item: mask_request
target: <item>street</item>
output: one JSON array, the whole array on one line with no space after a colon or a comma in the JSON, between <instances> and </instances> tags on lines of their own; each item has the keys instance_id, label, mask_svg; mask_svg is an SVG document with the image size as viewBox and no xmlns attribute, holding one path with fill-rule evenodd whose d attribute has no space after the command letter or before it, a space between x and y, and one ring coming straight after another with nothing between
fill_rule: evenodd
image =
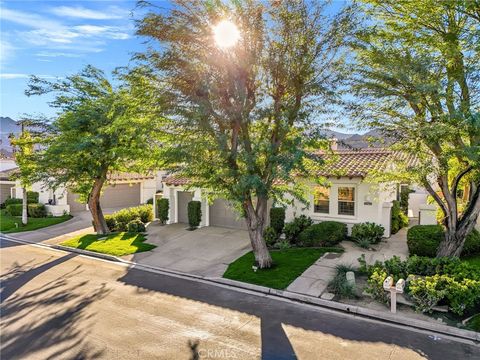
<instances>
[{"instance_id":1,"label":"street","mask_svg":"<svg viewBox=\"0 0 480 360\"><path fill-rule=\"evenodd\" d=\"M371 320L366 320L309 306L236 291L218 286L128 268L118 264L14 242L1 238L1 359L254 359L420 359L480 359L480 346L464 342L460 342Z\"/></svg>"}]
</instances>

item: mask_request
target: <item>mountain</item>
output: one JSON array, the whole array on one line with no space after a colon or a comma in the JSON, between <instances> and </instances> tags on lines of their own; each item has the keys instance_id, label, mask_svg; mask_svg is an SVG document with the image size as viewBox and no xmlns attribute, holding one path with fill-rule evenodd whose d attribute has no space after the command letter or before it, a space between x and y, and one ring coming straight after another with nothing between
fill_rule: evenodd
<instances>
[{"instance_id":1,"label":"mountain","mask_svg":"<svg viewBox=\"0 0 480 360\"><path fill-rule=\"evenodd\" d=\"M2 155L2 157L7 157L11 156L12 152L12 148L10 142L9 135L13 133L13 134L17 135L21 131L21 127L12 119L8 117L0 117L0 152Z\"/></svg>"},{"instance_id":2,"label":"mountain","mask_svg":"<svg viewBox=\"0 0 480 360\"><path fill-rule=\"evenodd\" d=\"M322 135L329 139L333 139L334 138L338 140L343 140L348 138L352 136L352 134L349 134L331 130L324 130L323 132L322 130Z\"/></svg>"}]
</instances>

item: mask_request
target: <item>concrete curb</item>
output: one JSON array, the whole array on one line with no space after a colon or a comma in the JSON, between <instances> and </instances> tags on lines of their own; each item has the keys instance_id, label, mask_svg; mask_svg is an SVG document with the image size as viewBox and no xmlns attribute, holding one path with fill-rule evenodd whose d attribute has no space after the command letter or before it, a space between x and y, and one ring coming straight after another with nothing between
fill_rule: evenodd
<instances>
[{"instance_id":1,"label":"concrete curb","mask_svg":"<svg viewBox=\"0 0 480 360\"><path fill-rule=\"evenodd\" d=\"M232 288L235 290L243 289L253 294L268 296L279 299L288 300L338 311L361 317L422 330L430 331L462 339L476 342L480 342L480 333L468 330L461 329L438 323L439 324L416 319L402 317L399 315L388 312L383 312L353 305L336 302L298 293L270 288L223 278L213 278L147 265L141 264L123 259L115 256L98 253L85 250L72 248L59 245L53 245L41 243L37 243L15 238L2 233L1 235L8 240L25 244L63 251L77 253L81 255L124 264L130 268L140 269L140 270L192 280L224 287Z\"/></svg>"}]
</instances>

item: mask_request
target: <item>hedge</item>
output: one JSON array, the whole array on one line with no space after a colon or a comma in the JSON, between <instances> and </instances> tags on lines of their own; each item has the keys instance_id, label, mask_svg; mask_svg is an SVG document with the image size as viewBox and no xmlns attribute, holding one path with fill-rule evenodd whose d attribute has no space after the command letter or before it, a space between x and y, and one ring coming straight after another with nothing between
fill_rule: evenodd
<instances>
[{"instance_id":1,"label":"hedge","mask_svg":"<svg viewBox=\"0 0 480 360\"><path fill-rule=\"evenodd\" d=\"M31 204L38 203L39 201L39 193L34 191L27 191L27 203L33 203Z\"/></svg>"},{"instance_id":2,"label":"hedge","mask_svg":"<svg viewBox=\"0 0 480 360\"><path fill-rule=\"evenodd\" d=\"M157 216L162 224L164 224L168 221L169 217L169 200L165 198L162 198L157 200Z\"/></svg>"},{"instance_id":3,"label":"hedge","mask_svg":"<svg viewBox=\"0 0 480 360\"><path fill-rule=\"evenodd\" d=\"M274 229L277 234L281 234L283 231L285 223L285 208L281 207L272 207L270 210L270 227Z\"/></svg>"},{"instance_id":4,"label":"hedge","mask_svg":"<svg viewBox=\"0 0 480 360\"><path fill-rule=\"evenodd\" d=\"M35 218L39 218L46 217L47 215L47 213L45 205L37 203L38 204L28 204L27 209L29 218L30 217Z\"/></svg>"},{"instance_id":5,"label":"hedge","mask_svg":"<svg viewBox=\"0 0 480 360\"><path fill-rule=\"evenodd\" d=\"M410 255L414 255L431 257L435 257L440 243L444 238L445 235L443 227L439 225L416 225L409 229L407 236L407 243ZM467 237L465 241L464 247L462 252L462 256L468 256L480 254L480 233L475 228Z\"/></svg>"},{"instance_id":6,"label":"hedge","mask_svg":"<svg viewBox=\"0 0 480 360\"><path fill-rule=\"evenodd\" d=\"M9 198L5 200L4 203L1 204L1 208L3 209L7 207L8 205L15 204L22 204L23 202L23 200L22 199L14 198Z\"/></svg>"},{"instance_id":7,"label":"hedge","mask_svg":"<svg viewBox=\"0 0 480 360\"><path fill-rule=\"evenodd\" d=\"M313 224L313 220L311 218L304 215L300 215L299 217L295 217L291 222L285 224L284 228L284 232L286 240L291 244L297 243L299 239L299 235L306 229Z\"/></svg>"},{"instance_id":8,"label":"hedge","mask_svg":"<svg viewBox=\"0 0 480 360\"><path fill-rule=\"evenodd\" d=\"M332 221L325 221L320 223L312 225L308 227L300 234L298 239L301 245L306 246L316 246L326 247L333 246L346 239L347 235L347 225L343 223Z\"/></svg>"},{"instance_id":9,"label":"hedge","mask_svg":"<svg viewBox=\"0 0 480 360\"><path fill-rule=\"evenodd\" d=\"M145 224L139 219L134 219L127 224L127 231L133 233L145 232L146 228L145 229Z\"/></svg>"},{"instance_id":10,"label":"hedge","mask_svg":"<svg viewBox=\"0 0 480 360\"><path fill-rule=\"evenodd\" d=\"M15 203L13 204L7 205L6 208L7 212L12 216L22 216L22 212L23 206L21 203Z\"/></svg>"},{"instance_id":11,"label":"hedge","mask_svg":"<svg viewBox=\"0 0 480 360\"><path fill-rule=\"evenodd\" d=\"M202 202L193 200L188 203L188 219L190 228L193 229L197 228L200 225L202 213L201 212L201 203Z\"/></svg>"},{"instance_id":12,"label":"hedge","mask_svg":"<svg viewBox=\"0 0 480 360\"><path fill-rule=\"evenodd\" d=\"M115 226L115 231L128 231L128 224L133 220L139 219L143 223L147 223L152 221L154 216L153 213L153 206L146 204L148 205L142 205L135 207L123 209L118 211L111 215L115 221L115 224L111 218L108 220L111 225ZM105 220L107 221L107 215L105 216ZM107 226L111 227L107 222Z\"/></svg>"}]
</instances>

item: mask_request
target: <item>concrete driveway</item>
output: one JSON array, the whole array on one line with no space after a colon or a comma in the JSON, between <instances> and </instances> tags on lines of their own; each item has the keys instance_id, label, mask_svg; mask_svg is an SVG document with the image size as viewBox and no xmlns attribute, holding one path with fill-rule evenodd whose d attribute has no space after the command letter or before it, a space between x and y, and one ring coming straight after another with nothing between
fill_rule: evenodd
<instances>
[{"instance_id":1,"label":"concrete driveway","mask_svg":"<svg viewBox=\"0 0 480 360\"><path fill-rule=\"evenodd\" d=\"M251 250L250 241L247 231L241 230L217 227L206 227L191 231L187 230L188 225L180 223L162 226L156 222L149 225L147 229L148 237L147 242L158 246L151 251L128 256L130 260L143 264L189 273L210 277L221 277L230 263Z\"/></svg>"}]
</instances>

